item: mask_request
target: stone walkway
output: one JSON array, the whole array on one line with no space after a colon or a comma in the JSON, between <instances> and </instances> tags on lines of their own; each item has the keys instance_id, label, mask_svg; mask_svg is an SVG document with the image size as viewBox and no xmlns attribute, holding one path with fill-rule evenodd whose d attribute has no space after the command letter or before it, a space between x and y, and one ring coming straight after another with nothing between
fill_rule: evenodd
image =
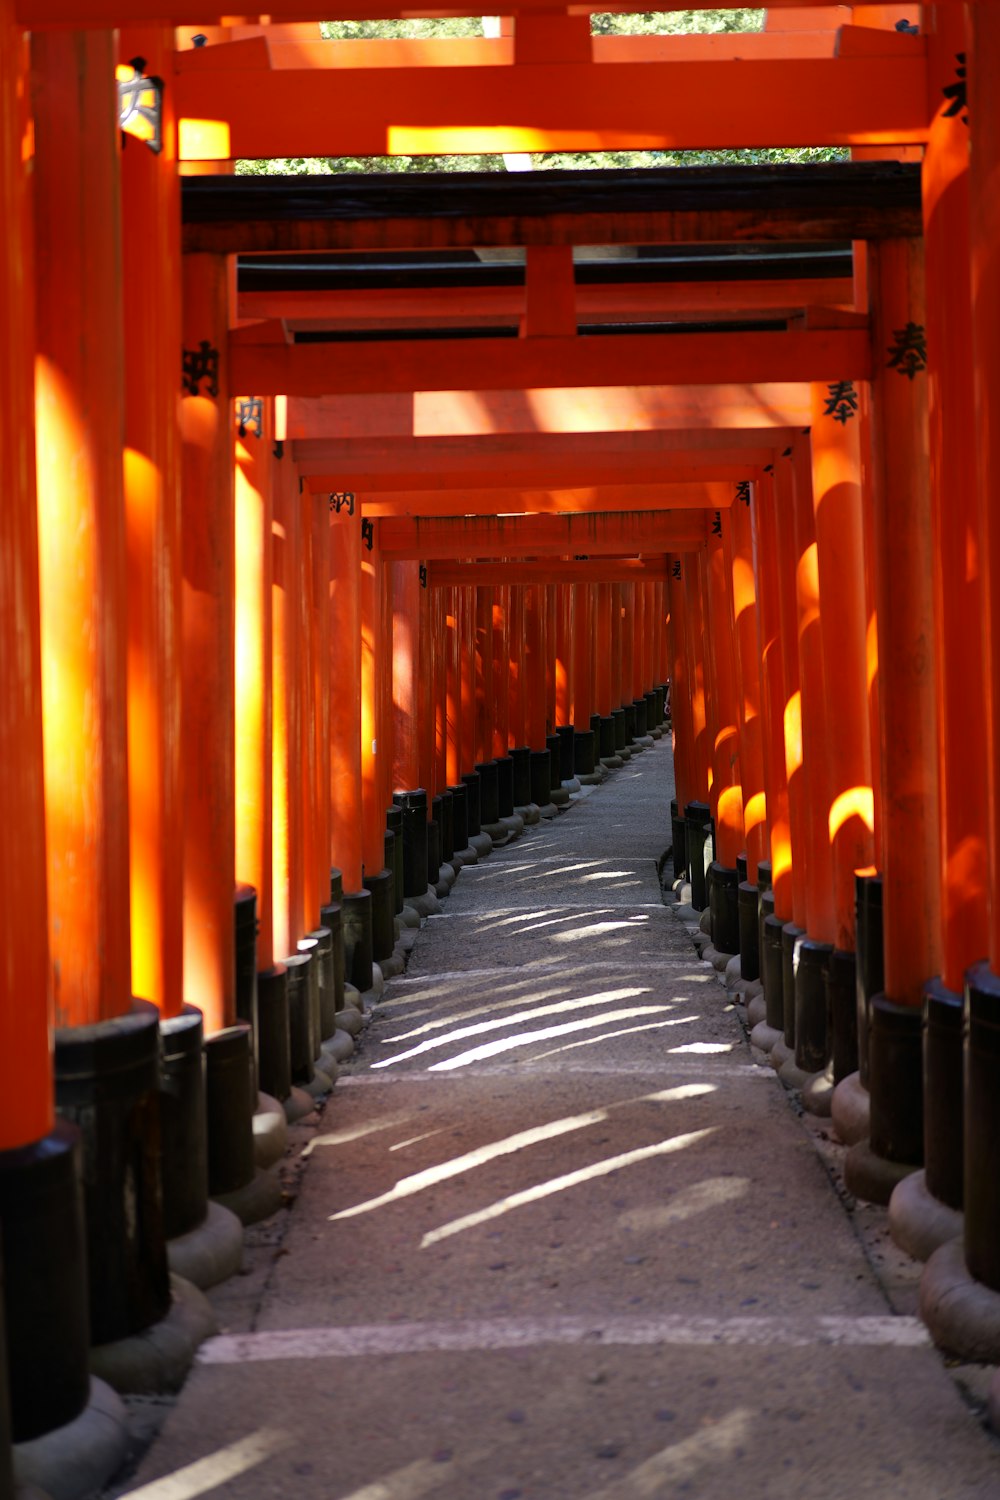
<instances>
[{"instance_id":1,"label":"stone walkway","mask_svg":"<svg viewBox=\"0 0 1000 1500\"><path fill-rule=\"evenodd\" d=\"M753 1063L737 1014L660 897L655 861L669 842L670 754L664 739L560 818L464 872L443 912L422 930L405 976L390 983L352 1071L342 1077L310 1139L295 1206L259 1238L247 1275L212 1294L228 1332L210 1344L126 1494L144 1500L296 1498L300 1500L725 1500L841 1500L968 1500L1000 1496L1000 1449L965 1403L915 1319L894 1314L814 1145L770 1070Z\"/></svg>"}]
</instances>

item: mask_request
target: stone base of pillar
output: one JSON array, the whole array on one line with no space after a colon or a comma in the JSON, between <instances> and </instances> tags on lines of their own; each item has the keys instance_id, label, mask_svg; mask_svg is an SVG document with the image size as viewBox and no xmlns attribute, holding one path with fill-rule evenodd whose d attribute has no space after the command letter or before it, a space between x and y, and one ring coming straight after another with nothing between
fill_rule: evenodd
<instances>
[{"instance_id":1,"label":"stone base of pillar","mask_svg":"<svg viewBox=\"0 0 1000 1500\"><path fill-rule=\"evenodd\" d=\"M420 915L408 901L403 907L399 915L399 919L402 927L417 929L421 926L421 919Z\"/></svg>"},{"instance_id":2,"label":"stone base of pillar","mask_svg":"<svg viewBox=\"0 0 1000 1500\"><path fill-rule=\"evenodd\" d=\"M815 1075L802 1069L797 1063L793 1054L789 1059L784 1062L778 1070L778 1076L784 1087L792 1091L800 1091L811 1078Z\"/></svg>"},{"instance_id":3,"label":"stone base of pillar","mask_svg":"<svg viewBox=\"0 0 1000 1500\"><path fill-rule=\"evenodd\" d=\"M744 997L746 1008L746 1022L753 1029L760 1023L766 1021L766 1004L763 994L759 992L751 993L745 990Z\"/></svg>"},{"instance_id":4,"label":"stone base of pillar","mask_svg":"<svg viewBox=\"0 0 1000 1500\"><path fill-rule=\"evenodd\" d=\"M655 741L649 733L635 736L632 741L632 748L642 750L654 747Z\"/></svg>"},{"instance_id":5,"label":"stone base of pillar","mask_svg":"<svg viewBox=\"0 0 1000 1500\"><path fill-rule=\"evenodd\" d=\"M241 1271L243 1256L243 1225L236 1215L216 1203L210 1202L205 1220L201 1225L167 1242L168 1265L172 1274L202 1290L212 1287Z\"/></svg>"},{"instance_id":6,"label":"stone base of pillar","mask_svg":"<svg viewBox=\"0 0 1000 1500\"><path fill-rule=\"evenodd\" d=\"M292 1086L289 1095L283 1102L283 1108L287 1124L295 1124L312 1112L315 1106L315 1102L311 1094L304 1088L300 1086Z\"/></svg>"},{"instance_id":7,"label":"stone base of pillar","mask_svg":"<svg viewBox=\"0 0 1000 1500\"><path fill-rule=\"evenodd\" d=\"M504 822L498 822L483 823L480 831L491 839L491 848L502 847L511 839L511 831Z\"/></svg>"},{"instance_id":8,"label":"stone base of pillar","mask_svg":"<svg viewBox=\"0 0 1000 1500\"><path fill-rule=\"evenodd\" d=\"M810 1113L821 1118L829 1118L832 1110L832 1098L835 1087L832 1066L830 1064L825 1070L813 1074L802 1088L802 1106Z\"/></svg>"},{"instance_id":9,"label":"stone base of pillar","mask_svg":"<svg viewBox=\"0 0 1000 1500\"><path fill-rule=\"evenodd\" d=\"M333 1058L337 1065L350 1059L353 1055L355 1050L354 1039L348 1032L338 1029L333 1036L325 1040L322 1048Z\"/></svg>"},{"instance_id":10,"label":"stone base of pillar","mask_svg":"<svg viewBox=\"0 0 1000 1500\"><path fill-rule=\"evenodd\" d=\"M861 1082L859 1072L847 1075L836 1087L831 1102L831 1118L837 1138L845 1145L849 1146L867 1137L870 1123L870 1095Z\"/></svg>"},{"instance_id":11,"label":"stone base of pillar","mask_svg":"<svg viewBox=\"0 0 1000 1500\"><path fill-rule=\"evenodd\" d=\"M783 1034L778 1030L768 1025L766 1020L762 1020L753 1026L750 1036L751 1044L763 1052L769 1055L777 1044L783 1040Z\"/></svg>"},{"instance_id":12,"label":"stone base of pillar","mask_svg":"<svg viewBox=\"0 0 1000 1500\"><path fill-rule=\"evenodd\" d=\"M736 956L729 952L719 950L714 947L711 941L702 949L701 957L703 961L710 963L719 974L723 975Z\"/></svg>"},{"instance_id":13,"label":"stone base of pillar","mask_svg":"<svg viewBox=\"0 0 1000 1500\"><path fill-rule=\"evenodd\" d=\"M420 916L424 917L441 913L441 906L436 894L429 886L422 895L407 896L407 902ZM483 835L476 835L477 839L483 837Z\"/></svg>"},{"instance_id":14,"label":"stone base of pillar","mask_svg":"<svg viewBox=\"0 0 1000 1500\"><path fill-rule=\"evenodd\" d=\"M928 1189L925 1172L921 1169L904 1178L893 1191L889 1205L889 1227L894 1243L916 1260L926 1261L943 1245L963 1235L964 1217L962 1213L935 1198Z\"/></svg>"},{"instance_id":15,"label":"stone base of pillar","mask_svg":"<svg viewBox=\"0 0 1000 1500\"><path fill-rule=\"evenodd\" d=\"M769 1053L769 1060L771 1065L776 1071L780 1071L787 1063L794 1060L794 1050L788 1045L783 1032L779 1040L774 1044Z\"/></svg>"},{"instance_id":16,"label":"stone base of pillar","mask_svg":"<svg viewBox=\"0 0 1000 1500\"><path fill-rule=\"evenodd\" d=\"M539 806L539 817L543 820L549 820L556 819L559 814L559 810L552 802Z\"/></svg>"},{"instance_id":17,"label":"stone base of pillar","mask_svg":"<svg viewBox=\"0 0 1000 1500\"><path fill-rule=\"evenodd\" d=\"M538 804L534 803L515 806L515 815L522 818L525 826L535 826L539 822L540 816L540 810Z\"/></svg>"},{"instance_id":18,"label":"stone base of pillar","mask_svg":"<svg viewBox=\"0 0 1000 1500\"><path fill-rule=\"evenodd\" d=\"M478 834L470 835L469 840L469 846L475 850L479 859L488 857L493 848L493 842L489 834L481 830Z\"/></svg>"},{"instance_id":19,"label":"stone base of pillar","mask_svg":"<svg viewBox=\"0 0 1000 1500\"><path fill-rule=\"evenodd\" d=\"M190 1369L199 1345L218 1331L214 1312L201 1290L177 1275L171 1275L171 1303L165 1318L137 1334L92 1348L90 1354L91 1373L121 1394L165 1393L179 1390Z\"/></svg>"},{"instance_id":20,"label":"stone base of pillar","mask_svg":"<svg viewBox=\"0 0 1000 1500\"><path fill-rule=\"evenodd\" d=\"M83 1411L72 1421L38 1438L13 1446L15 1485L20 1488L36 1487L39 1491L59 1496L61 1500L82 1500L103 1490L125 1461L130 1442L127 1413L119 1395L101 1380L91 1379L89 1400Z\"/></svg>"},{"instance_id":21,"label":"stone base of pillar","mask_svg":"<svg viewBox=\"0 0 1000 1500\"><path fill-rule=\"evenodd\" d=\"M379 965L384 981L397 977L404 972L405 964L403 956L394 948L393 953L388 957L380 961ZM450 893L450 888L442 882L438 889L439 900L445 897Z\"/></svg>"},{"instance_id":22,"label":"stone base of pillar","mask_svg":"<svg viewBox=\"0 0 1000 1500\"><path fill-rule=\"evenodd\" d=\"M569 806L570 802L570 793L563 784L557 787L553 787L550 793L550 800L555 806L561 810Z\"/></svg>"},{"instance_id":23,"label":"stone base of pillar","mask_svg":"<svg viewBox=\"0 0 1000 1500\"><path fill-rule=\"evenodd\" d=\"M245 1226L252 1224L269 1217L283 1206L283 1196L277 1166L262 1170L258 1170L248 1184L230 1193L212 1195L214 1200L233 1211ZM309 1110L315 1107L310 1099Z\"/></svg>"},{"instance_id":24,"label":"stone base of pillar","mask_svg":"<svg viewBox=\"0 0 1000 1500\"><path fill-rule=\"evenodd\" d=\"M593 772L581 774L579 778L581 789L601 785L607 779L608 773L602 762Z\"/></svg>"},{"instance_id":25,"label":"stone base of pillar","mask_svg":"<svg viewBox=\"0 0 1000 1500\"><path fill-rule=\"evenodd\" d=\"M941 1246L932 1254L923 1271L920 1286L919 1311L936 1345L947 1352L968 1361L993 1364L1000 1363L1000 1294L973 1279L966 1265L962 1239L954 1239Z\"/></svg>"},{"instance_id":26,"label":"stone base of pillar","mask_svg":"<svg viewBox=\"0 0 1000 1500\"><path fill-rule=\"evenodd\" d=\"M919 1163L899 1163L878 1155L872 1148L868 1138L856 1142L849 1148L844 1165L844 1179L847 1190L857 1198L880 1205L887 1206L896 1187L904 1178L919 1169Z\"/></svg>"},{"instance_id":27,"label":"stone base of pillar","mask_svg":"<svg viewBox=\"0 0 1000 1500\"><path fill-rule=\"evenodd\" d=\"M283 1157L287 1144L287 1122L282 1104L271 1095L262 1092L258 1096L256 1109L252 1119L255 1163L258 1168L268 1168Z\"/></svg>"},{"instance_id":28,"label":"stone base of pillar","mask_svg":"<svg viewBox=\"0 0 1000 1500\"><path fill-rule=\"evenodd\" d=\"M600 763L607 771L619 769L625 764L624 760L620 754L615 754L610 756L600 756Z\"/></svg>"}]
</instances>

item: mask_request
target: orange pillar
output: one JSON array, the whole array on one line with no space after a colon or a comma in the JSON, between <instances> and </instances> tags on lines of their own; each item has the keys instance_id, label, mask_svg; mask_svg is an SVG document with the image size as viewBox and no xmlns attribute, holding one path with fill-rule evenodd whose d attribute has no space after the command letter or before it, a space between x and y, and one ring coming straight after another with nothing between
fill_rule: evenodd
<instances>
[{"instance_id":1,"label":"orange pillar","mask_svg":"<svg viewBox=\"0 0 1000 1500\"><path fill-rule=\"evenodd\" d=\"M419 672L421 651L424 645L420 632L420 595L419 564L410 560L391 563L393 612L392 623L392 684L394 727L393 752L393 791L412 790L422 785L419 767L419 735L418 708L420 697Z\"/></svg>"},{"instance_id":2,"label":"orange pillar","mask_svg":"<svg viewBox=\"0 0 1000 1500\"><path fill-rule=\"evenodd\" d=\"M589 731L591 714L595 711L593 700L593 600L594 588L590 583L572 585L573 597L571 623L573 644L572 663L571 701L568 709L569 717L565 722L571 722L579 733Z\"/></svg>"},{"instance_id":3,"label":"orange pillar","mask_svg":"<svg viewBox=\"0 0 1000 1500\"><path fill-rule=\"evenodd\" d=\"M708 716L711 729L711 759L712 771L711 804L715 825L715 861L727 870L736 871L736 857L744 848L742 787L740 777L737 694L732 633L730 629L726 562L721 533L709 542L706 560L705 618L709 625L707 655L709 694Z\"/></svg>"},{"instance_id":4,"label":"orange pillar","mask_svg":"<svg viewBox=\"0 0 1000 1500\"><path fill-rule=\"evenodd\" d=\"M670 574L669 591L673 665L668 675L671 681L671 711L675 790L679 813L683 818L685 805L696 798L693 762L693 717L688 664L687 632L688 626L684 584L684 569L690 565L690 558L673 556L669 560Z\"/></svg>"},{"instance_id":5,"label":"orange pillar","mask_svg":"<svg viewBox=\"0 0 1000 1500\"><path fill-rule=\"evenodd\" d=\"M645 664L646 600L645 587L641 582L629 585L632 592L633 610L633 659L632 698L637 699L644 693L646 685L645 678Z\"/></svg>"},{"instance_id":6,"label":"orange pillar","mask_svg":"<svg viewBox=\"0 0 1000 1500\"><path fill-rule=\"evenodd\" d=\"M603 717L609 716L612 708L612 586L609 582L596 585L592 638L592 644L595 674L594 678L595 710Z\"/></svg>"},{"instance_id":7,"label":"orange pillar","mask_svg":"<svg viewBox=\"0 0 1000 1500\"><path fill-rule=\"evenodd\" d=\"M611 631L610 635L611 711L621 707L623 699L622 630L622 584L615 583L611 585Z\"/></svg>"},{"instance_id":8,"label":"orange pillar","mask_svg":"<svg viewBox=\"0 0 1000 1500\"><path fill-rule=\"evenodd\" d=\"M164 91L160 153L129 137L121 156L123 220L122 283L124 327L144 334L125 340L124 485L127 561L127 679L130 865L131 986L133 994L155 1003L166 1018L178 1015L182 1007L183 923L183 791L181 745L181 519L176 352L181 343L180 215L176 128L171 90ZM153 27L122 29L117 52L120 60L143 56L150 74L163 76L173 64L173 30Z\"/></svg>"},{"instance_id":9,"label":"orange pillar","mask_svg":"<svg viewBox=\"0 0 1000 1500\"><path fill-rule=\"evenodd\" d=\"M510 586L509 596L508 655L509 711L508 748L522 747L528 743L525 685L525 589L523 585Z\"/></svg>"},{"instance_id":10,"label":"orange pillar","mask_svg":"<svg viewBox=\"0 0 1000 1500\"><path fill-rule=\"evenodd\" d=\"M555 721L557 725L569 725L572 721L572 707L574 672L574 652L573 585L563 583L555 586L553 591L555 598L556 628L554 647L555 685Z\"/></svg>"},{"instance_id":11,"label":"orange pillar","mask_svg":"<svg viewBox=\"0 0 1000 1500\"><path fill-rule=\"evenodd\" d=\"M544 634L544 591L542 586L531 584L524 587L524 672L525 726L526 742L534 750L546 749L545 663L543 656Z\"/></svg>"},{"instance_id":12,"label":"orange pillar","mask_svg":"<svg viewBox=\"0 0 1000 1500\"><path fill-rule=\"evenodd\" d=\"M112 79L116 60L112 32L36 32L32 45L35 134L34 186L38 295L36 309L36 421L50 945L57 1025L85 1024L125 1014L131 1007L129 858L126 663L126 584L122 446L124 398L121 283L119 150Z\"/></svg>"},{"instance_id":13,"label":"orange pillar","mask_svg":"<svg viewBox=\"0 0 1000 1500\"><path fill-rule=\"evenodd\" d=\"M706 712L705 649L702 578L704 567L704 552L687 554L683 567L684 598L687 620L686 642L688 653L688 675L692 722L692 763L694 774L693 799L709 803L712 777L709 734Z\"/></svg>"},{"instance_id":14,"label":"orange pillar","mask_svg":"<svg viewBox=\"0 0 1000 1500\"><path fill-rule=\"evenodd\" d=\"M777 537L775 484L771 475L764 475L755 488L755 503L750 507L754 533L755 584L758 600L758 647L760 663L764 754L763 763L769 856L771 861L775 916L791 921L793 868L784 732L785 705L788 697L785 686L785 667L781 628L779 562Z\"/></svg>"},{"instance_id":15,"label":"orange pillar","mask_svg":"<svg viewBox=\"0 0 1000 1500\"><path fill-rule=\"evenodd\" d=\"M315 705L314 732L316 749L314 767L316 834L313 845L317 905L314 911L307 910L307 920L319 923L320 909L329 902L331 814L330 797L331 771L331 681L329 648L331 615L330 592L331 560L331 540L326 496L313 495L310 510L313 564L313 672Z\"/></svg>"},{"instance_id":16,"label":"orange pillar","mask_svg":"<svg viewBox=\"0 0 1000 1500\"><path fill-rule=\"evenodd\" d=\"M235 860L234 713L234 536L233 479L227 358L230 275L225 257L201 254L184 257L183 334L187 375L181 408L183 521L183 592L182 596L184 800L185 804L184 877L184 997L203 1011L208 1035L232 1022L235 1015L235 966L233 924L233 875Z\"/></svg>"},{"instance_id":17,"label":"orange pillar","mask_svg":"<svg viewBox=\"0 0 1000 1500\"><path fill-rule=\"evenodd\" d=\"M620 701L622 705L631 704L634 697L635 615L634 608L634 583L619 584L621 600L621 692Z\"/></svg>"},{"instance_id":18,"label":"orange pillar","mask_svg":"<svg viewBox=\"0 0 1000 1500\"><path fill-rule=\"evenodd\" d=\"M0 423L0 678L4 684L0 702L0 821L18 855L0 864L0 921L3 925L4 969L0 995L0 1150L10 1150L42 1139L53 1129L54 1113L51 1059L52 979L49 954L42 734L41 664L33 395L32 391L33 301L29 185L26 46L7 0L0 2L0 220L4 227L0 242Z\"/></svg>"},{"instance_id":19,"label":"orange pillar","mask_svg":"<svg viewBox=\"0 0 1000 1500\"><path fill-rule=\"evenodd\" d=\"M509 648L510 586L502 585L494 589L492 609L493 661L493 715L491 755L496 758L506 755L509 745L510 717L510 655Z\"/></svg>"},{"instance_id":20,"label":"orange pillar","mask_svg":"<svg viewBox=\"0 0 1000 1500\"><path fill-rule=\"evenodd\" d=\"M262 972L272 967L272 536L273 514L270 430L270 403L266 401L260 437L248 431L242 438L235 423L235 710L238 729L235 742L236 881L252 885L257 893L257 968Z\"/></svg>"},{"instance_id":21,"label":"orange pillar","mask_svg":"<svg viewBox=\"0 0 1000 1500\"><path fill-rule=\"evenodd\" d=\"M378 867L380 871L384 866L385 811L392 802L393 782L394 731L392 685L392 656L391 652L393 613L393 582L391 568L380 562L378 571L381 656L378 729L380 749L379 756L379 778L378 783L382 810L382 862Z\"/></svg>"},{"instance_id":22,"label":"orange pillar","mask_svg":"<svg viewBox=\"0 0 1000 1500\"><path fill-rule=\"evenodd\" d=\"M418 608L419 656L417 707L418 743L418 785L427 789L430 798L444 790L444 779L438 775L437 752L439 665L443 642L436 624L436 612L440 603L440 590L431 591L427 585L427 574L418 567ZM395 611L397 594L394 585L393 598ZM394 735L394 755L396 742Z\"/></svg>"},{"instance_id":23,"label":"orange pillar","mask_svg":"<svg viewBox=\"0 0 1000 1500\"><path fill-rule=\"evenodd\" d=\"M303 651L301 597L303 591L300 500L293 470L290 466L275 473L273 534L272 589L273 736L272 745L272 803L273 953L280 961L292 955L305 930L303 893L302 720L303 679L299 661Z\"/></svg>"},{"instance_id":24,"label":"orange pillar","mask_svg":"<svg viewBox=\"0 0 1000 1500\"><path fill-rule=\"evenodd\" d=\"M361 727L361 518L353 498L329 515L331 564L329 642L331 691L330 714L330 815L331 823L330 858L333 866L342 870L344 892L359 892L362 878Z\"/></svg>"},{"instance_id":25,"label":"orange pillar","mask_svg":"<svg viewBox=\"0 0 1000 1500\"><path fill-rule=\"evenodd\" d=\"M484 762L492 756L492 668L493 656L492 587L480 586L475 589L473 597L475 610L474 627L475 699L475 764Z\"/></svg>"},{"instance_id":26,"label":"orange pillar","mask_svg":"<svg viewBox=\"0 0 1000 1500\"><path fill-rule=\"evenodd\" d=\"M383 869L384 856L385 799L382 790L380 752L382 674L386 667L385 654L386 645L382 633L382 565L377 542L378 522L372 522L372 531L367 534L361 552L361 722L362 862L364 874L374 875Z\"/></svg>"},{"instance_id":27,"label":"orange pillar","mask_svg":"<svg viewBox=\"0 0 1000 1500\"><path fill-rule=\"evenodd\" d=\"M296 885L301 892L300 927L292 936L295 944L318 923L320 905L329 898L328 876L322 881L326 889L321 891L318 875L319 864L320 816L318 801L319 756L318 751L319 718L321 711L319 683L316 662L318 648L315 588L314 547L312 520L314 498L310 492L297 487L297 585L294 595L298 618L298 647L297 660L299 707L299 737L297 801L300 824L300 851Z\"/></svg>"},{"instance_id":28,"label":"orange pillar","mask_svg":"<svg viewBox=\"0 0 1000 1500\"><path fill-rule=\"evenodd\" d=\"M557 589L554 584L541 585L542 608L543 654L545 678L545 716L546 734L553 734L556 724L556 665L557 643Z\"/></svg>"},{"instance_id":29,"label":"orange pillar","mask_svg":"<svg viewBox=\"0 0 1000 1500\"><path fill-rule=\"evenodd\" d=\"M828 779L825 815L826 849L832 857L832 923L828 934L811 933L850 953L855 947L855 873L872 867L874 820L868 715L860 425L849 404L831 411L833 393L827 384L811 387L812 415L810 439L814 517L821 606L819 620L826 674L828 711L824 746Z\"/></svg>"},{"instance_id":30,"label":"orange pillar","mask_svg":"<svg viewBox=\"0 0 1000 1500\"><path fill-rule=\"evenodd\" d=\"M785 768L793 878L790 883L790 912L784 904L779 908L778 888L775 888L776 912L803 929L807 929L807 910L805 873L806 851L805 821L808 816L803 765L803 743L796 582L798 559L794 520L794 489L791 465L782 458L776 466L774 481L775 503L775 528L779 613L779 637L783 663L783 692L782 715Z\"/></svg>"},{"instance_id":31,"label":"orange pillar","mask_svg":"<svg viewBox=\"0 0 1000 1500\"><path fill-rule=\"evenodd\" d=\"M723 517L723 539L728 579L736 677L739 754L743 795L748 880L756 884L758 861L767 858L767 816L763 766L763 741L760 705L760 672L758 651L757 604L753 565L752 530L750 503L738 498Z\"/></svg>"},{"instance_id":32,"label":"orange pillar","mask_svg":"<svg viewBox=\"0 0 1000 1500\"><path fill-rule=\"evenodd\" d=\"M460 590L456 587L449 587L444 591L446 603L446 655L447 659L446 686L446 764L448 785L457 785L462 774L461 757L461 654L460 631Z\"/></svg>"}]
</instances>

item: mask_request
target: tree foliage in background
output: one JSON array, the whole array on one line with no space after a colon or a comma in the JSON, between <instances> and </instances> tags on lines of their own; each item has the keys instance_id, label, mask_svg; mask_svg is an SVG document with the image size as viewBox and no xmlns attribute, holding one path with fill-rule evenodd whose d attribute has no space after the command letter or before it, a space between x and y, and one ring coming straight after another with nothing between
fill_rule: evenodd
<instances>
[{"instance_id":1,"label":"tree foliage in background","mask_svg":"<svg viewBox=\"0 0 1000 1500\"><path fill-rule=\"evenodd\" d=\"M850 153L842 148L817 147L813 148L744 148L728 150L653 150L532 153L531 160L534 169L585 168L626 168L825 161L847 159ZM238 175L331 175L350 172L387 173L505 171L503 156L498 154L472 155L290 158L236 162ZM762 30L766 11L760 7L742 7L737 9L635 13L596 13L591 16L592 33L602 35L716 34ZM320 24L323 37L332 41L372 39L423 39L483 36L481 18L460 18L329 22Z\"/></svg>"}]
</instances>

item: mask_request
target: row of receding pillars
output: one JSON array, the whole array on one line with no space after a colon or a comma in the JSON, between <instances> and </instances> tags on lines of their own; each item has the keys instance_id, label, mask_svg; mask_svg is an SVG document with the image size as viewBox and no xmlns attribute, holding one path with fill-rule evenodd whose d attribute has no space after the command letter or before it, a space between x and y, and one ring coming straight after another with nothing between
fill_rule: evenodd
<instances>
[{"instance_id":1,"label":"row of receding pillars","mask_svg":"<svg viewBox=\"0 0 1000 1500\"><path fill-rule=\"evenodd\" d=\"M810 1109L830 1114L847 1151L845 1184L859 1198L888 1204L897 1243L924 1261L920 1307L938 1343L970 1358L1000 1361L1000 1182L993 1146L1000 1121L1000 617L997 463L1000 414L1000 223L996 208L996 164L1000 158L1000 105L981 85L1000 56L1000 23L994 6L972 6L969 119L939 112L924 164L924 242L886 242L857 257L860 293L870 296L877 375L870 385L812 387L812 419L722 518L705 554L685 558L670 585L671 672L677 795L673 815L674 860L709 931L708 957L749 989L752 1036Z\"/></svg>"},{"instance_id":2,"label":"row of receding pillars","mask_svg":"<svg viewBox=\"0 0 1000 1500\"><path fill-rule=\"evenodd\" d=\"M338 1036L348 987L370 992L393 959L401 923L419 921L453 870L568 798L576 772L594 780L664 717L666 584L651 582L429 587L421 562L381 557L378 522L365 526L359 505L312 494L300 481L281 435L280 402L232 400L225 364L234 283L225 258L180 258L174 165L134 142L120 149L111 79L116 53L108 33L53 33L25 42L1 5L0 418L0 813L10 849L0 874L0 1197L9 1383L0 1407L18 1444L66 1426L88 1406L90 1370L128 1389L133 1369L122 1350L155 1346L145 1335L170 1315L172 1248L206 1229L224 1265L218 1200L249 1221L281 1202L276 1176L260 1172L254 1138L261 1094L275 1097L282 1119L336 1076L322 1043ZM118 53L144 56L151 71L168 35L122 33ZM0 1432L0 1468L9 1464L9 1433Z\"/></svg>"}]
</instances>

